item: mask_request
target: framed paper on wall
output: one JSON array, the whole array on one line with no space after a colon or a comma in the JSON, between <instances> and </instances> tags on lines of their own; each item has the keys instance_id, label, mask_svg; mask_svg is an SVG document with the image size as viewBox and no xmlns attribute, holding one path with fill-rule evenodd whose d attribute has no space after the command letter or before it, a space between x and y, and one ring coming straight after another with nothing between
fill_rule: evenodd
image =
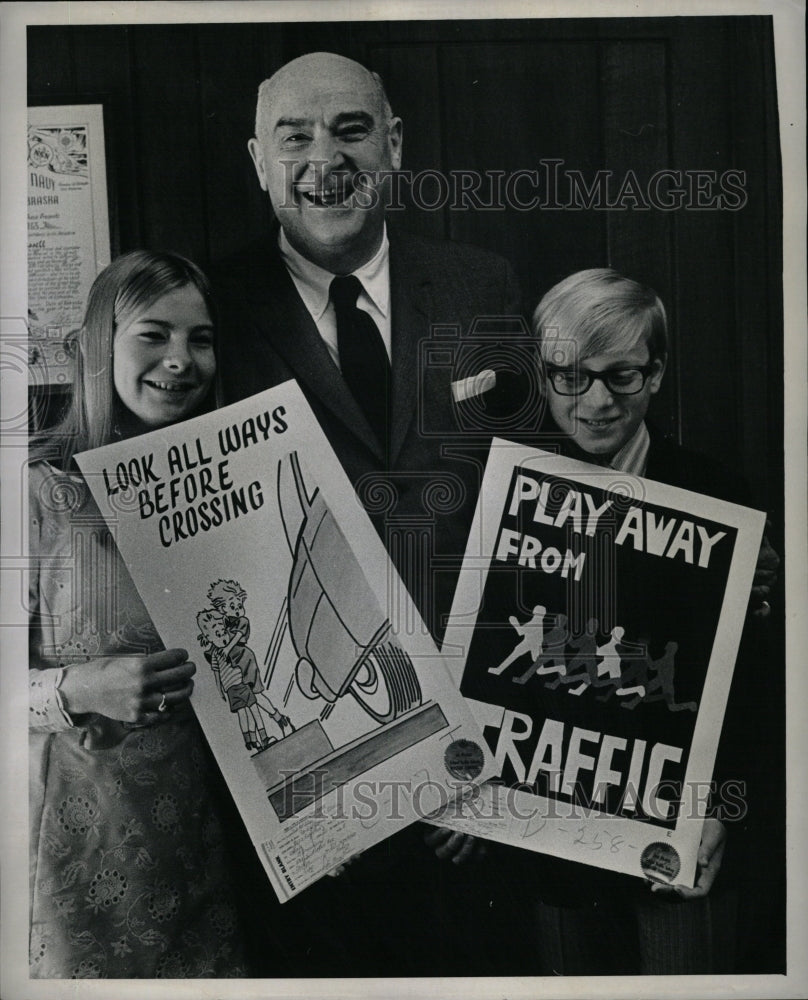
<instances>
[{"instance_id":1,"label":"framed paper on wall","mask_svg":"<svg viewBox=\"0 0 808 1000\"><path fill-rule=\"evenodd\" d=\"M89 289L98 272L110 261L110 247L106 176L106 163L102 104L37 107L28 108L27 148L28 312L29 339L28 376L30 386L68 386L73 380L70 336L80 327Z\"/></svg>"}]
</instances>

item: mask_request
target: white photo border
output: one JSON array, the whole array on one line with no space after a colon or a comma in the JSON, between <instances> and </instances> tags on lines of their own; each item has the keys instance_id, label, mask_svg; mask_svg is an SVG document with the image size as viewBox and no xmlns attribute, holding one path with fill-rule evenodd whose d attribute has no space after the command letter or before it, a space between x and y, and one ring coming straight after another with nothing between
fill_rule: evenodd
<instances>
[{"instance_id":1,"label":"white photo border","mask_svg":"<svg viewBox=\"0 0 808 1000\"><path fill-rule=\"evenodd\" d=\"M130 2L0 3L0 57L3 97L0 114L3 156L0 174L0 426L3 430L1 511L0 612L2 643L0 753L3 758L0 927L3 1000L110 997L108 981L29 981L27 957L27 687L22 666L27 661L27 631L21 605L25 568L22 534L21 486L27 451L23 434L27 409L26 366L18 346L26 341L26 174L24 154L26 125L26 26L36 24L106 24L417 19L553 17L625 17L770 14L773 18L783 177L784 322L786 360L785 404L787 661L788 845L788 976L753 976L622 978L613 977L487 980L251 980L200 982L115 981L116 997L195 999L202 993L218 997L455 997L467 999L500 996L532 998L543 993L557 997L804 997L808 988L808 955L804 947L808 874L804 844L808 825L808 805L801 762L806 753L806 707L808 700L806 598L808 594L806 504L806 331L805 4L786 0L614 0L606 7L595 0L500 0L495 9L486 0L418 0L275 0L252 2Z\"/></svg>"}]
</instances>

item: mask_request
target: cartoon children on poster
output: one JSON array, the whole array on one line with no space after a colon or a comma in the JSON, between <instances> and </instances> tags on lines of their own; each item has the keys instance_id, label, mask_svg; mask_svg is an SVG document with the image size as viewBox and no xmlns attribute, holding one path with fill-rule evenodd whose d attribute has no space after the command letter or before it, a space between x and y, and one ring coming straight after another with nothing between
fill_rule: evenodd
<instances>
[{"instance_id":1,"label":"cartoon children on poster","mask_svg":"<svg viewBox=\"0 0 808 1000\"><path fill-rule=\"evenodd\" d=\"M260 751L277 741L277 737L268 735L264 719L266 713L278 725L282 739L286 734L286 729L293 730L290 719L278 711L267 695L254 652L247 644L250 632L250 624L245 612L246 593L236 581L219 579L210 586L207 596L211 606L198 613L197 621L200 631L198 639L211 666L222 698L227 701L231 712L237 714L246 749Z\"/></svg>"}]
</instances>

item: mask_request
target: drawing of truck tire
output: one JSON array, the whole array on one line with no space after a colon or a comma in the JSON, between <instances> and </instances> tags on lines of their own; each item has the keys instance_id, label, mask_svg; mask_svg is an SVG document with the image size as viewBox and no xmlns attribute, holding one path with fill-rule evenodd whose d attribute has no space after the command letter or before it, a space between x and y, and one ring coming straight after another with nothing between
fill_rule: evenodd
<instances>
[{"instance_id":1,"label":"drawing of truck tire","mask_svg":"<svg viewBox=\"0 0 808 1000\"><path fill-rule=\"evenodd\" d=\"M399 647L392 643L386 643L375 648L360 666L349 689L350 694L371 717L383 724L389 722L416 707L422 703L422 693L416 672L408 655Z\"/></svg>"}]
</instances>

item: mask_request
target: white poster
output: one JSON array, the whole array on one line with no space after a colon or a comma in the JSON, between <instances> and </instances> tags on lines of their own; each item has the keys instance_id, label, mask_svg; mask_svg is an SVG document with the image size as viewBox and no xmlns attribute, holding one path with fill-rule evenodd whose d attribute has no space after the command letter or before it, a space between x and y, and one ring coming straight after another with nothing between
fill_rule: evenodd
<instances>
[{"instance_id":1,"label":"white poster","mask_svg":"<svg viewBox=\"0 0 808 1000\"><path fill-rule=\"evenodd\" d=\"M207 415L78 456L79 465L166 647L186 649L197 666L193 705L278 897L284 902L342 862L448 802L472 781L493 775L492 760L471 715L425 630L405 627L418 616L370 522L297 385L288 383Z\"/></svg>"}]
</instances>

